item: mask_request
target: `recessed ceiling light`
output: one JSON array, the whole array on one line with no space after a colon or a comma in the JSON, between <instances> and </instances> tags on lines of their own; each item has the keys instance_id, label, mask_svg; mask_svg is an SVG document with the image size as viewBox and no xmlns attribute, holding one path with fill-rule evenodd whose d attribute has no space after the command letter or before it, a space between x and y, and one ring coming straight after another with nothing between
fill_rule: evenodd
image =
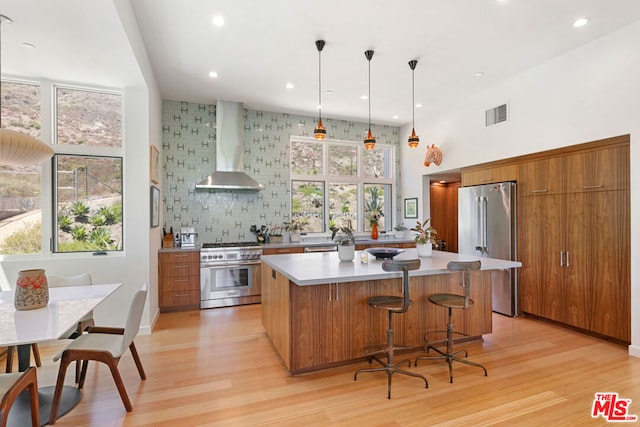
<instances>
[{"instance_id":1,"label":"recessed ceiling light","mask_svg":"<svg viewBox=\"0 0 640 427\"><path fill-rule=\"evenodd\" d=\"M292 83L286 83L285 86L287 89L291 89L295 88L294 84Z\"/></svg>"},{"instance_id":2,"label":"recessed ceiling light","mask_svg":"<svg viewBox=\"0 0 640 427\"><path fill-rule=\"evenodd\" d=\"M217 78L218 77L218 73L215 71L210 71L209 73L209 77L213 78Z\"/></svg>"},{"instance_id":3,"label":"recessed ceiling light","mask_svg":"<svg viewBox=\"0 0 640 427\"><path fill-rule=\"evenodd\" d=\"M485 73L483 72L477 72L473 75L476 77L481 77L485 75Z\"/></svg>"},{"instance_id":4,"label":"recessed ceiling light","mask_svg":"<svg viewBox=\"0 0 640 427\"><path fill-rule=\"evenodd\" d=\"M320 105L316 105L316 109L319 110L321 110L322 106Z\"/></svg>"},{"instance_id":5,"label":"recessed ceiling light","mask_svg":"<svg viewBox=\"0 0 640 427\"><path fill-rule=\"evenodd\" d=\"M396 120L399 119L399 116L397 115L394 115L393 114L392 119Z\"/></svg>"},{"instance_id":6,"label":"recessed ceiling light","mask_svg":"<svg viewBox=\"0 0 640 427\"><path fill-rule=\"evenodd\" d=\"M369 97L365 94L364 94L360 96L360 99L363 100L367 100L368 98Z\"/></svg>"},{"instance_id":7,"label":"recessed ceiling light","mask_svg":"<svg viewBox=\"0 0 640 427\"><path fill-rule=\"evenodd\" d=\"M581 27L585 25L589 22L589 18L585 17L583 17L578 19L573 23L573 27L577 28Z\"/></svg>"},{"instance_id":8,"label":"recessed ceiling light","mask_svg":"<svg viewBox=\"0 0 640 427\"><path fill-rule=\"evenodd\" d=\"M333 94L333 90L328 89L328 90L325 91L325 93L331 95L329 94Z\"/></svg>"},{"instance_id":9,"label":"recessed ceiling light","mask_svg":"<svg viewBox=\"0 0 640 427\"><path fill-rule=\"evenodd\" d=\"M223 16L219 15L217 15L213 17L212 21L215 26L220 27L224 25L225 24L225 20Z\"/></svg>"},{"instance_id":10,"label":"recessed ceiling light","mask_svg":"<svg viewBox=\"0 0 640 427\"><path fill-rule=\"evenodd\" d=\"M22 45L23 47L31 49L35 49L36 46L34 44L26 42L23 42Z\"/></svg>"},{"instance_id":11,"label":"recessed ceiling light","mask_svg":"<svg viewBox=\"0 0 640 427\"><path fill-rule=\"evenodd\" d=\"M418 103L414 105L416 106L414 107L418 108L422 108L424 106L420 103Z\"/></svg>"}]
</instances>

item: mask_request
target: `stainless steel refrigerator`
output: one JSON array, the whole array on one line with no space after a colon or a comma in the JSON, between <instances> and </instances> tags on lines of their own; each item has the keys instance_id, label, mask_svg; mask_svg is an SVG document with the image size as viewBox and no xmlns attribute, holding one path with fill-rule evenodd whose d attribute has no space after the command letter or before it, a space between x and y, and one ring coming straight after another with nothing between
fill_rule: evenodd
<instances>
[{"instance_id":1,"label":"stainless steel refrigerator","mask_svg":"<svg viewBox=\"0 0 640 427\"><path fill-rule=\"evenodd\" d=\"M499 259L516 260L516 184L512 182L497 183L460 188L458 194L458 220L459 234L458 249L459 253ZM514 269L492 272L492 305L493 311L510 316L515 316L517 312L517 276Z\"/></svg>"}]
</instances>

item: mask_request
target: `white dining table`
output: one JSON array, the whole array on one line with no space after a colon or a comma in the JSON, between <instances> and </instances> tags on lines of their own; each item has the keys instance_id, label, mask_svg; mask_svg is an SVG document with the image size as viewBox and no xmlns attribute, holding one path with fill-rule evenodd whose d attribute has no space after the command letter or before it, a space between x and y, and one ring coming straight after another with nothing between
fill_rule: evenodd
<instances>
[{"instance_id":1,"label":"white dining table","mask_svg":"<svg viewBox=\"0 0 640 427\"><path fill-rule=\"evenodd\" d=\"M68 331L76 326L79 320L94 309L105 299L119 288L121 283L114 284L100 284L49 288L49 302L46 307L30 310L16 310L14 304L14 291L0 291L0 346L16 346L18 350L19 370L24 371L30 366L30 346L34 343L40 343L60 339ZM19 426L30 425L30 411L28 394L24 393L11 409L8 426L14 425ZM81 397L81 392L77 387L65 386L63 392L59 412L59 416L63 415L77 405ZM43 424L47 422L55 386L39 387L41 418Z\"/></svg>"}]
</instances>

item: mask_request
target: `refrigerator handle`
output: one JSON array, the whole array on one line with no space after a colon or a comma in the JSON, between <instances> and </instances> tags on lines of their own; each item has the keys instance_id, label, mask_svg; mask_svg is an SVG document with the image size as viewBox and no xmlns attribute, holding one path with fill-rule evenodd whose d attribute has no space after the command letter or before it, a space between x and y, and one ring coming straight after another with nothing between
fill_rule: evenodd
<instances>
[{"instance_id":1,"label":"refrigerator handle","mask_svg":"<svg viewBox=\"0 0 640 427\"><path fill-rule=\"evenodd\" d=\"M476 217L475 215L476 224L475 231L476 229L475 244L475 250L479 251L483 251L482 240L482 233L483 233L482 229L483 225L482 220L482 197L476 197Z\"/></svg>"},{"instance_id":2,"label":"refrigerator handle","mask_svg":"<svg viewBox=\"0 0 640 427\"><path fill-rule=\"evenodd\" d=\"M487 252L487 235L488 231L487 222L488 198L487 197L483 197L482 200L482 245L483 251Z\"/></svg>"}]
</instances>

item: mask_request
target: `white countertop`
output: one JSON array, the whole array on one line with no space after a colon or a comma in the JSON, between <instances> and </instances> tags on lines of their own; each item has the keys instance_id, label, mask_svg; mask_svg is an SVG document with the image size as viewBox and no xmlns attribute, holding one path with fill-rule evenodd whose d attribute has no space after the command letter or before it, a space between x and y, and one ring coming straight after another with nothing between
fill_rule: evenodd
<instances>
[{"instance_id":1,"label":"white countertop","mask_svg":"<svg viewBox=\"0 0 640 427\"><path fill-rule=\"evenodd\" d=\"M375 280L388 278L401 277L401 272L384 272L381 267L383 260L379 260L370 255L368 264L360 263L360 251L356 251L356 256L352 262L343 262L339 261L337 252L327 252L298 254L264 255L260 258L264 263L285 276L298 285L313 285L331 283L351 282L365 280ZM499 270L518 267L522 265L519 261L512 261L489 258L481 258L471 255L464 255L448 252L434 251L432 257L420 258L421 266L419 270L410 271L410 276L442 274L448 273L447 263L451 261L481 261L481 270ZM393 259L413 259L417 258L416 248L410 248Z\"/></svg>"},{"instance_id":2,"label":"white countertop","mask_svg":"<svg viewBox=\"0 0 640 427\"><path fill-rule=\"evenodd\" d=\"M8 291L0 292L0 345L5 346L27 344L57 339L63 334L76 325L79 319L92 310L103 300L121 286L121 284L106 284L102 285L55 287L49 288L49 304L45 307L31 310L17 311L14 306L14 291Z\"/></svg>"}]
</instances>

